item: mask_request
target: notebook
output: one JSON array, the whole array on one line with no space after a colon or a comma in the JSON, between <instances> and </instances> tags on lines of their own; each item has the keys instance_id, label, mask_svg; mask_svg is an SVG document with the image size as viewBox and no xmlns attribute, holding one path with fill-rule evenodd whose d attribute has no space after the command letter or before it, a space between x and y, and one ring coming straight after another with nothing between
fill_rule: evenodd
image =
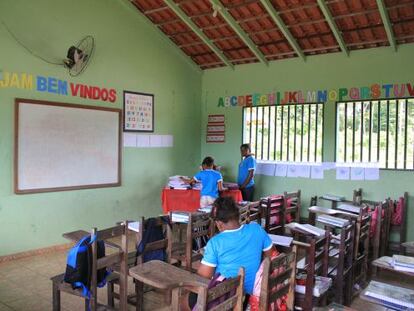
<instances>
[{"instance_id":1,"label":"notebook","mask_svg":"<svg viewBox=\"0 0 414 311\"><path fill-rule=\"evenodd\" d=\"M278 245L287 247L291 246L292 241L293 239L292 237L277 235L272 234L268 234L268 235L272 241L272 243Z\"/></svg>"},{"instance_id":2,"label":"notebook","mask_svg":"<svg viewBox=\"0 0 414 311\"><path fill-rule=\"evenodd\" d=\"M137 221L133 222L128 223L128 229L136 232L139 232L139 222Z\"/></svg>"},{"instance_id":3,"label":"notebook","mask_svg":"<svg viewBox=\"0 0 414 311\"><path fill-rule=\"evenodd\" d=\"M398 310L414 309L414 291L406 288L395 286L380 282L375 281L371 281L368 287L364 292L364 296L372 299L378 303L384 305L394 308Z\"/></svg>"}]
</instances>

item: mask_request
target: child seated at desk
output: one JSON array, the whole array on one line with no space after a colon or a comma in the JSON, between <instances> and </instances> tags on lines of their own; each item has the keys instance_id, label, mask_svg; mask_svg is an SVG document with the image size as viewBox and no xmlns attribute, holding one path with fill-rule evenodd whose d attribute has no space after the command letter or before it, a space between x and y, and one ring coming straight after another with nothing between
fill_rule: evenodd
<instances>
[{"instance_id":1,"label":"child seated at desk","mask_svg":"<svg viewBox=\"0 0 414 311\"><path fill-rule=\"evenodd\" d=\"M200 197L200 207L205 207L210 206L214 203L215 199L219 197L219 191L224 191L223 184L223 179L221 173L213 169L214 165L214 159L209 156L203 159L202 166L202 170L189 180L183 179L191 185L197 182L201 182L202 184L201 192Z\"/></svg>"}]
</instances>

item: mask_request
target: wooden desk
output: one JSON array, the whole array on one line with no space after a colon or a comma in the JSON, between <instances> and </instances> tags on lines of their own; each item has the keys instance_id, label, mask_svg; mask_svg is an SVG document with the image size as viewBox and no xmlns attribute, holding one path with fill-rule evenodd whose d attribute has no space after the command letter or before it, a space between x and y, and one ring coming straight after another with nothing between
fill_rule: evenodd
<instances>
[{"instance_id":1,"label":"wooden desk","mask_svg":"<svg viewBox=\"0 0 414 311\"><path fill-rule=\"evenodd\" d=\"M334 302L328 305L329 306L315 308L314 310L317 311L356 311L358 310L345 306L344 306L340 304Z\"/></svg>"},{"instance_id":2,"label":"wooden desk","mask_svg":"<svg viewBox=\"0 0 414 311\"><path fill-rule=\"evenodd\" d=\"M84 230L75 230L77 231L68 232L63 234L63 237L69 240L74 242L78 242L79 240L85 236L90 234L90 233Z\"/></svg>"},{"instance_id":3,"label":"wooden desk","mask_svg":"<svg viewBox=\"0 0 414 311\"><path fill-rule=\"evenodd\" d=\"M378 268L390 271L403 275L414 277L414 273L410 272L404 271L395 270L391 264L389 263L392 261L392 257L384 256L379 258L378 258L372 262L372 265Z\"/></svg>"},{"instance_id":4,"label":"wooden desk","mask_svg":"<svg viewBox=\"0 0 414 311\"><path fill-rule=\"evenodd\" d=\"M168 290L172 290L175 288L187 286L190 291L195 289L190 288L193 286L208 286L209 280L185 270L161 261L153 260L136 266L130 269L128 274L136 280L135 284L137 299L136 310L142 311L143 301L143 283L159 289Z\"/></svg>"}]
</instances>

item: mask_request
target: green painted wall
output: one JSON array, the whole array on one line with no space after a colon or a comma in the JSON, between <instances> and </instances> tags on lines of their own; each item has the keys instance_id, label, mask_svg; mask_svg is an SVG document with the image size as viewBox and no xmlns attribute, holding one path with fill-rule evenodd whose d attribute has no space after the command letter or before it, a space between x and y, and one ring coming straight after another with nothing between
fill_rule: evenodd
<instances>
[{"instance_id":1,"label":"green painted wall","mask_svg":"<svg viewBox=\"0 0 414 311\"><path fill-rule=\"evenodd\" d=\"M198 163L200 155L200 125L201 72L151 24L125 0L74 0L69 2L61 0L0 0L0 16L19 39L40 55L54 59L65 56L67 48L86 34L94 35L96 42L95 55L86 71L77 78L71 78L62 67L47 64L31 55L19 45L0 23L0 70L31 73L36 75L51 76L72 82L100 86L113 87L117 90L118 98L115 104L26 90L0 88L0 256L65 242L61 237L61 233L81 228L89 230L93 226L101 227L112 225L115 221L153 215L161 213L160 191L168 176L178 173L191 174ZM123 89L155 93L155 134L174 134L174 148L151 149L123 148L123 174L122 187L25 195L15 195L12 187L14 98L18 97L122 108L122 93Z\"/></svg>"},{"instance_id":2,"label":"green painted wall","mask_svg":"<svg viewBox=\"0 0 414 311\"><path fill-rule=\"evenodd\" d=\"M203 76L202 95L202 137L201 156L210 155L215 157L217 162L226 167L225 176L227 180L234 178L237 173L237 164L240 159L239 148L242 138L242 107L217 108L218 98L222 96L242 95L254 93L261 93L265 94L275 91L334 89L341 87L356 87L369 86L374 83L399 83L414 82L414 64L412 60L414 53L414 44L398 46L398 53L393 52L391 48L383 48L352 52L349 58L340 53L309 57L305 62L295 59L273 62L267 67L262 64L255 64L239 66L233 71L226 68L206 71ZM354 188L362 187L365 197L371 199L382 199L388 196L395 197L401 195L405 190L410 192L408 223L408 239L414 239L414 204L413 193L414 173L410 172L381 171L379 181L360 182L356 181L336 181L334 171L329 171L321 181L301 178L287 178L260 176L256 177L257 191L257 196L299 189L303 191L303 215L307 214L306 209L312 195L321 195L327 193L342 195L350 197ZM207 115L224 113L226 118L226 144L205 144L205 136ZM334 157L335 122L335 102L327 102L325 107L324 146L324 161L333 161Z\"/></svg>"}]
</instances>

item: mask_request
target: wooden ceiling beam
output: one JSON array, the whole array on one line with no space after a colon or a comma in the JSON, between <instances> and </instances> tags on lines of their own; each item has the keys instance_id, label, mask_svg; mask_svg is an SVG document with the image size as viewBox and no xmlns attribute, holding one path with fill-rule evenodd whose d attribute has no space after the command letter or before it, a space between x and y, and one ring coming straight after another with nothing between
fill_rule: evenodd
<instances>
[{"instance_id":1,"label":"wooden ceiling beam","mask_svg":"<svg viewBox=\"0 0 414 311\"><path fill-rule=\"evenodd\" d=\"M182 19L185 24L208 46L228 67L234 69L233 65L227 58L220 49L217 48L217 47L196 25L182 10L173 0L164 0L164 2L178 17Z\"/></svg>"}]
</instances>

